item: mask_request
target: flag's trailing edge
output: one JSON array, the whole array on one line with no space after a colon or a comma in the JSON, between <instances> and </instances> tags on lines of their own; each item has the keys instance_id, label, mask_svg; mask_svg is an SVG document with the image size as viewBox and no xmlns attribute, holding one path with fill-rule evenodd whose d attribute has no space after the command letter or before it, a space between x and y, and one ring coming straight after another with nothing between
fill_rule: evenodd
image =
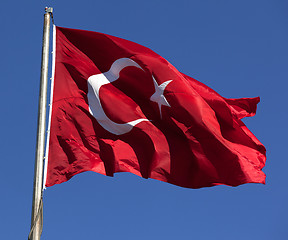
<instances>
[{"instance_id":1,"label":"flag's trailing edge","mask_svg":"<svg viewBox=\"0 0 288 240\"><path fill-rule=\"evenodd\" d=\"M50 157L45 169L45 187L64 182L81 172L91 171L110 176L117 172L130 172L145 178L152 178L187 188L197 188L213 186L221 184L235 186L246 183L265 183L265 175L262 171L266 160L266 149L240 119L255 115L259 98L226 99L207 86L186 75L181 73L166 60L148 48L123 39L95 32L58 27L54 27L54 64L50 110L48 137L48 145L46 151L46 161Z\"/></svg>"},{"instance_id":2,"label":"flag's trailing edge","mask_svg":"<svg viewBox=\"0 0 288 240\"><path fill-rule=\"evenodd\" d=\"M42 189L44 190L46 187L47 171L48 165L49 149L50 132L51 126L52 106L53 100L54 80L55 72L55 68L56 50L56 27L57 26L53 25L53 36L52 55L52 74L50 86L50 95L49 112L48 123L47 132L47 136L46 145L44 162L43 179L43 185Z\"/></svg>"}]
</instances>

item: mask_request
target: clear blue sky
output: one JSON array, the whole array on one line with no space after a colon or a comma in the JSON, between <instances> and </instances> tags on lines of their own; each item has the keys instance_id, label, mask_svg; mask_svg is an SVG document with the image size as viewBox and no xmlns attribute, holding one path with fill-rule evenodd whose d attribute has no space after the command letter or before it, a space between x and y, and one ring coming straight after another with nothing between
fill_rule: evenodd
<instances>
[{"instance_id":1,"label":"clear blue sky","mask_svg":"<svg viewBox=\"0 0 288 240\"><path fill-rule=\"evenodd\" d=\"M224 186L196 190L182 188L154 180L145 180L128 173L121 173L112 178L93 173L84 173L76 176L68 182L46 189L44 197L44 227L42 239L64 240L83 239L122 240L163 239L168 240L181 239L262 240L287 239L288 233L287 223L288 209L287 171L288 167L287 149L288 121L287 105L288 69L287 63L288 53L288 2L284 0L208 0L202 1L190 0L102 1L88 0L72 1L4 1L1 5L1 66L1 86L0 90L1 106L0 126L1 130L0 147L1 175L0 219L1 239L26 239L29 234L32 199L40 67L42 40L42 30L44 9L46 5L54 7L55 25L102 32L127 39L148 47L164 57L181 71L201 81L215 90L225 97L235 98L261 96L256 117L243 120L248 127L267 148L267 163L264 171L267 175L267 185L249 184L235 188Z\"/></svg>"}]
</instances>

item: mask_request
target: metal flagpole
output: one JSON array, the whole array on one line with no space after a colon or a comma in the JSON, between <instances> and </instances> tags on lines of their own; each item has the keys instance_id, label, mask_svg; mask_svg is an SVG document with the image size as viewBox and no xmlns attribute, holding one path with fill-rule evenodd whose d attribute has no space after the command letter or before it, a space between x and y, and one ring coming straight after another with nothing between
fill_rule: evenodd
<instances>
[{"instance_id":1,"label":"metal flagpole","mask_svg":"<svg viewBox=\"0 0 288 240\"><path fill-rule=\"evenodd\" d=\"M39 97L38 114L38 119L37 138L35 158L34 182L33 193L32 211L31 220L31 229L28 238L30 240L40 240L41 235L43 226L42 216L43 216L42 186L43 184L43 169L44 157L45 137L46 116L47 94L48 71L49 51L50 25L51 20L51 16L53 9L46 7L44 17L43 35L42 56L41 68L40 87Z\"/></svg>"}]
</instances>

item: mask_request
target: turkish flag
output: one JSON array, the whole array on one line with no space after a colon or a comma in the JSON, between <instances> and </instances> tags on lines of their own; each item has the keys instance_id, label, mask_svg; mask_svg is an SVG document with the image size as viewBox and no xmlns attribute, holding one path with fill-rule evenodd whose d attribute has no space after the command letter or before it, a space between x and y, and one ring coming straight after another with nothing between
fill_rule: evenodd
<instances>
[{"instance_id":1,"label":"turkish flag","mask_svg":"<svg viewBox=\"0 0 288 240\"><path fill-rule=\"evenodd\" d=\"M233 186L248 183L265 183L265 174L261 171L265 164L265 148L239 119L254 115L259 98L225 99L205 85L186 75L181 73L166 60L151 50L136 43L101 33L56 27L56 35L55 70L49 144L46 186L62 183L81 172L91 171L110 176L117 172L130 172L145 178L151 178L188 188L199 188L223 184Z\"/></svg>"}]
</instances>

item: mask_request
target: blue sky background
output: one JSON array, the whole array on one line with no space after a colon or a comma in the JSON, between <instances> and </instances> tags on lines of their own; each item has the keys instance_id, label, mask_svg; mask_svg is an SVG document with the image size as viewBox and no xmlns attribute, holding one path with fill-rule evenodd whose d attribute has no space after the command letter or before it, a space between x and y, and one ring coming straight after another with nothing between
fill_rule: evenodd
<instances>
[{"instance_id":1,"label":"blue sky background","mask_svg":"<svg viewBox=\"0 0 288 240\"><path fill-rule=\"evenodd\" d=\"M288 50L288 2L284 0L204 0L200 1L189 0L103 1L88 0L76 1L32 1L6 1L1 4L1 56L0 60L1 78L0 97L1 103L0 128L1 132L0 147L1 174L0 221L1 239L27 239L30 227L37 121L37 117L44 6L54 6L55 25L101 32L131 40L150 48L168 60L181 71L201 81L215 90L223 96L232 98L261 96L261 100L255 117L244 120L247 126L267 148L267 163L264 171L267 175L267 185L249 184L236 187L221 186L196 190L182 188L155 180L146 180L128 173L121 173L112 178L89 172L78 175L66 183L48 188L44 196L44 226L42 239L101 239L105 240L116 239L134 240L151 239L189 239L256 240L287 239L288 234L287 221L288 211L287 170L288 166L287 147L287 106L288 68L287 64Z\"/></svg>"}]
</instances>

